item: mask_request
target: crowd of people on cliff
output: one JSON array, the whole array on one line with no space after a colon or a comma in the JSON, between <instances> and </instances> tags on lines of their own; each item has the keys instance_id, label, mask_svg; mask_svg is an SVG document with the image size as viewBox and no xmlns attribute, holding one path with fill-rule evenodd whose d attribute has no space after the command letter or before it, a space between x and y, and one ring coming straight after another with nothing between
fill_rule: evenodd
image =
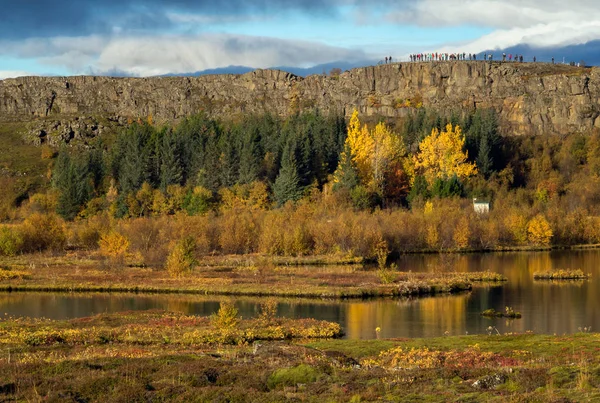
<instances>
[{"instance_id":1,"label":"crowd of people on cliff","mask_svg":"<svg viewBox=\"0 0 600 403\"><path fill-rule=\"evenodd\" d=\"M439 53L424 53L410 54L409 57L411 62L422 62L445 61L475 61L479 60L488 61L492 61L496 60L504 62L518 62L522 63L527 61L523 55L502 53L501 55L501 59L495 59L495 55L491 53L476 54L472 53ZM386 56L383 61L378 62L387 64L392 63L392 56ZM567 64L571 66L584 67L585 63L583 61L580 63L571 62ZM535 63L538 62L537 56L533 56L531 61ZM553 56L550 61L553 64L555 64L555 59Z\"/></svg>"},{"instance_id":2,"label":"crowd of people on cliff","mask_svg":"<svg viewBox=\"0 0 600 403\"><path fill-rule=\"evenodd\" d=\"M410 54L410 61L413 62L445 61L477 61L478 55L470 53L435 53L426 53ZM524 62L524 57L523 55L502 53L502 61L517 62ZM494 54L490 53L484 53L482 58L479 54L480 60L489 61L494 61ZM534 55L533 62L538 61ZM554 63L554 58L552 58L552 62ZM386 58L386 64L388 59Z\"/></svg>"}]
</instances>

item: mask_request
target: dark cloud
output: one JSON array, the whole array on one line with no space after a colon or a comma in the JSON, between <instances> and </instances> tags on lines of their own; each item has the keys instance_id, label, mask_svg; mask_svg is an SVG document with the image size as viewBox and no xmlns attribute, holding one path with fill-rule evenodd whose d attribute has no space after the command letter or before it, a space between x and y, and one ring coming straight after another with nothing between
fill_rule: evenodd
<instances>
[{"instance_id":1,"label":"dark cloud","mask_svg":"<svg viewBox=\"0 0 600 403\"><path fill-rule=\"evenodd\" d=\"M18 39L53 36L75 36L112 33L117 26L125 32L138 31L149 31L153 33L170 27L174 23L168 18L168 13L195 13L213 16L234 15L255 15L268 14L276 17L280 16L284 17L286 12L300 12L312 15L335 16L338 4L351 4L354 0L182 0L8 0L0 0L0 39ZM392 0L378 0L379 3Z\"/></svg>"}]
</instances>

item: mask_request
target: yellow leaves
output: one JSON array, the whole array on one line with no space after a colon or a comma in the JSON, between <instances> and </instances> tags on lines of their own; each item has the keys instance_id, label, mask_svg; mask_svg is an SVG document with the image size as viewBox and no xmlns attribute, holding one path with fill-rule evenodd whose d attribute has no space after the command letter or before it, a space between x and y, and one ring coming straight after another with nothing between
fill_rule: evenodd
<instances>
[{"instance_id":1,"label":"yellow leaves","mask_svg":"<svg viewBox=\"0 0 600 403\"><path fill-rule=\"evenodd\" d=\"M112 258L116 260L123 260L129 248L129 242L127 238L117 232L113 231L109 233L101 236L99 243L100 251L102 255L108 257Z\"/></svg>"},{"instance_id":2,"label":"yellow leaves","mask_svg":"<svg viewBox=\"0 0 600 403\"><path fill-rule=\"evenodd\" d=\"M386 190L386 183L392 188L404 188L403 181L405 174L405 161L406 149L401 137L391 131L385 123L380 122L371 131L366 124L362 126L358 116L358 111L354 110L350 120L344 152L341 156L341 161L346 160L349 152L353 166L355 167L361 184L382 195L389 193L395 194L394 189ZM339 166L336 176L338 181L342 174Z\"/></svg>"},{"instance_id":3,"label":"yellow leaves","mask_svg":"<svg viewBox=\"0 0 600 403\"><path fill-rule=\"evenodd\" d=\"M446 180L454 176L461 178L466 178L476 174L477 169L474 163L467 162L467 152L463 151L465 139L459 126L454 127L449 123L441 134L438 129L433 129L431 135L425 138L419 145L419 152L414 158L415 169L423 174L430 185L438 178Z\"/></svg>"},{"instance_id":4,"label":"yellow leaves","mask_svg":"<svg viewBox=\"0 0 600 403\"><path fill-rule=\"evenodd\" d=\"M469 227L469 221L467 217L464 216L459 219L457 224L454 230L453 238L456 247L460 249L464 249L468 247L470 242L471 231Z\"/></svg>"},{"instance_id":5,"label":"yellow leaves","mask_svg":"<svg viewBox=\"0 0 600 403\"><path fill-rule=\"evenodd\" d=\"M529 242L535 245L544 246L549 245L552 237L553 236L553 232L548 221L540 213L533 218L529 222L527 228L528 238Z\"/></svg>"}]
</instances>

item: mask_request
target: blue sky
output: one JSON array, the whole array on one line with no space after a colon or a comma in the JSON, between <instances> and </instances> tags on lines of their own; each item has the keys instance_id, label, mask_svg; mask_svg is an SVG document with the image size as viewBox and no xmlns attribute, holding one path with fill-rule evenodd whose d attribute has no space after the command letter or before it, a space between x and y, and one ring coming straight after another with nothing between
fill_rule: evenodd
<instances>
[{"instance_id":1,"label":"blue sky","mask_svg":"<svg viewBox=\"0 0 600 403\"><path fill-rule=\"evenodd\" d=\"M142 76L191 72L234 65L262 68L281 65L304 67L337 61L356 62L381 60L385 56L393 56L395 60L406 60L410 53L432 51L476 53L494 49L539 49L539 54L552 54L553 50L585 45L600 40L600 7L595 0L416 0L232 0L225 1L203 0L0 0L0 78L29 74L42 75L112 74Z\"/></svg>"}]
</instances>

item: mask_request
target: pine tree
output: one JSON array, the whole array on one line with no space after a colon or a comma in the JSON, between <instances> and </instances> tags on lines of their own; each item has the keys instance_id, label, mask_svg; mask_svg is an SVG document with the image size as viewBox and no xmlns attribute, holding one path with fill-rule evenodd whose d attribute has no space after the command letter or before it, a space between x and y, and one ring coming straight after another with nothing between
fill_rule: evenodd
<instances>
[{"instance_id":1,"label":"pine tree","mask_svg":"<svg viewBox=\"0 0 600 403\"><path fill-rule=\"evenodd\" d=\"M79 160L75 160L69 156L67 152L63 150L59 155L53 178L53 185L58 190L59 194L57 202L57 213L67 220L73 220L84 206L86 202L90 200L93 194L93 181L92 176L89 171L87 156L85 156Z\"/></svg>"},{"instance_id":2,"label":"pine tree","mask_svg":"<svg viewBox=\"0 0 600 403\"><path fill-rule=\"evenodd\" d=\"M182 185L183 181L183 169L181 161L181 153L177 143L177 139L172 135L167 135L162 138L162 145L160 151L161 160L160 167L160 186L163 192L165 192L168 186L174 184Z\"/></svg>"},{"instance_id":3,"label":"pine tree","mask_svg":"<svg viewBox=\"0 0 600 403\"><path fill-rule=\"evenodd\" d=\"M347 145L341 155L339 164L337 169L334 175L334 185L333 189L337 191L342 189L351 190L359 184L358 174L354 165L353 164L349 145Z\"/></svg>"},{"instance_id":4,"label":"pine tree","mask_svg":"<svg viewBox=\"0 0 600 403\"><path fill-rule=\"evenodd\" d=\"M295 157L290 147L286 147L286 151L283 153L281 168L273 186L273 194L278 206L282 206L289 201L298 201L302 196L302 189L300 185L300 179L298 175Z\"/></svg>"},{"instance_id":5,"label":"pine tree","mask_svg":"<svg viewBox=\"0 0 600 403\"><path fill-rule=\"evenodd\" d=\"M261 168L260 165L262 152L261 147L261 137L260 133L257 129L253 128L250 132L245 134L244 142L240 151L239 176L238 183L243 184L249 184L255 181L259 178Z\"/></svg>"},{"instance_id":6,"label":"pine tree","mask_svg":"<svg viewBox=\"0 0 600 403\"><path fill-rule=\"evenodd\" d=\"M494 163L490 142L487 135L484 135L480 141L478 156L476 161L479 171L484 175L487 180L493 171Z\"/></svg>"}]
</instances>

